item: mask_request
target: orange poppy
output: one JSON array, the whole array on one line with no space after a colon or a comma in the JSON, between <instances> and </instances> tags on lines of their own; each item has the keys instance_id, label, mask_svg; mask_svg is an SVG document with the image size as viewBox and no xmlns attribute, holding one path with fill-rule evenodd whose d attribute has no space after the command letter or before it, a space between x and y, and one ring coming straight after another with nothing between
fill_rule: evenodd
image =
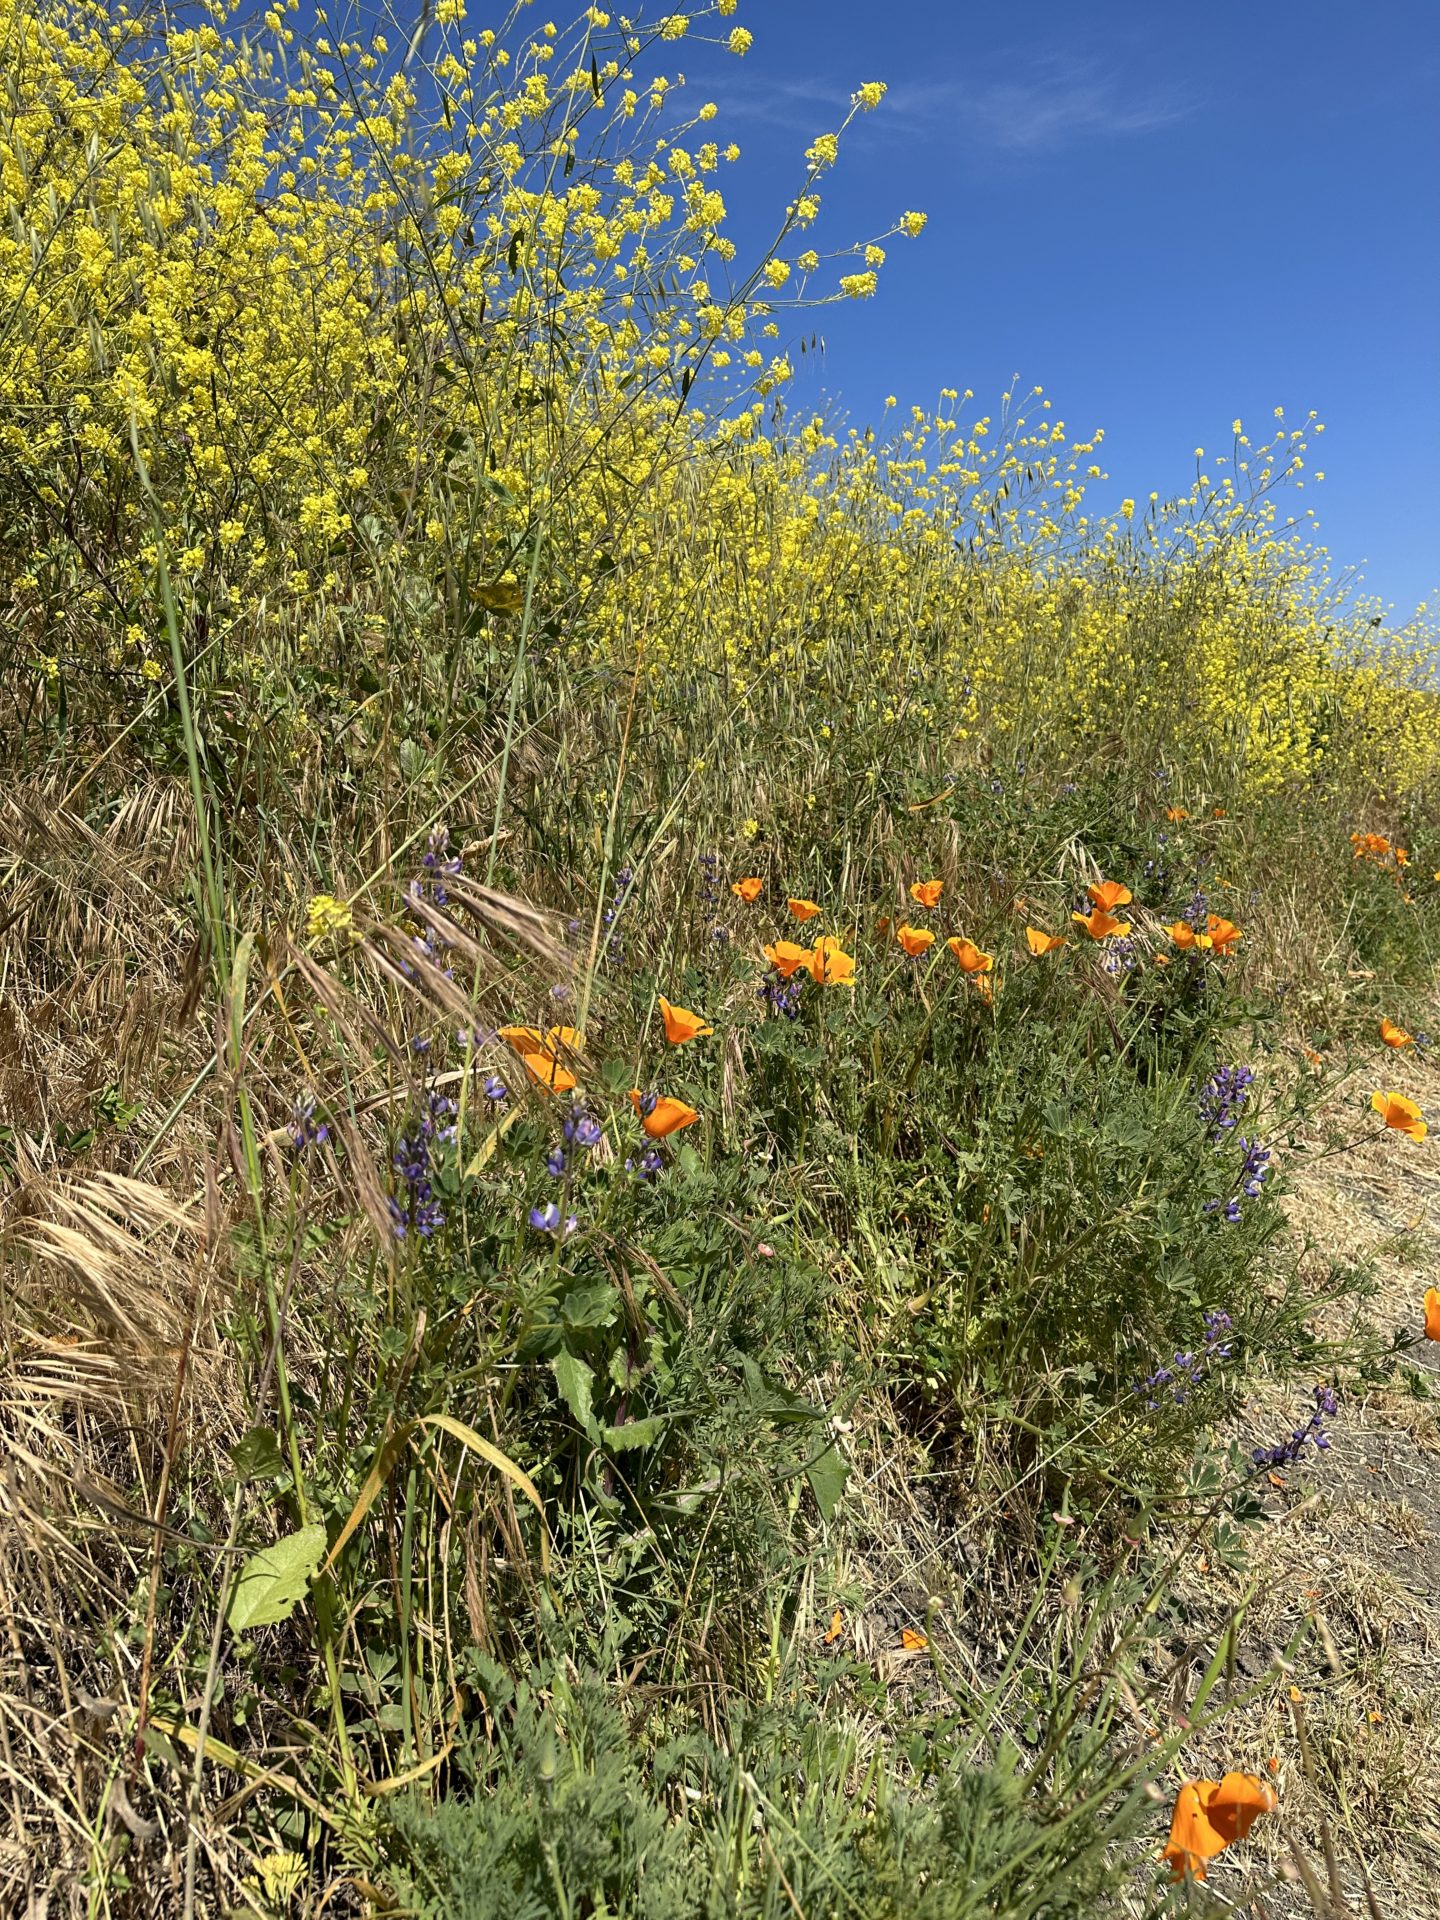
<instances>
[{"instance_id":1,"label":"orange poppy","mask_svg":"<svg viewBox=\"0 0 1440 1920\"><path fill-rule=\"evenodd\" d=\"M994 997L998 987L998 977L994 986L991 977L983 974L973 975L975 987L982 1002L988 1006L993 1005Z\"/></svg>"},{"instance_id":2,"label":"orange poppy","mask_svg":"<svg viewBox=\"0 0 1440 1920\"><path fill-rule=\"evenodd\" d=\"M763 890L763 879L751 876L739 879L731 885L731 891L747 904L752 904Z\"/></svg>"},{"instance_id":3,"label":"orange poppy","mask_svg":"<svg viewBox=\"0 0 1440 1920\"><path fill-rule=\"evenodd\" d=\"M1205 1863L1246 1834L1259 1814L1274 1811L1279 1801L1271 1788L1253 1775L1230 1772L1219 1782L1204 1780L1184 1783L1177 1794L1169 1839L1162 1856L1177 1880L1189 1873L1196 1879L1205 1879Z\"/></svg>"},{"instance_id":4,"label":"orange poppy","mask_svg":"<svg viewBox=\"0 0 1440 1920\"><path fill-rule=\"evenodd\" d=\"M909 892L912 899L926 909L933 909L938 905L943 891L944 882L940 878L927 881L917 881L910 886Z\"/></svg>"},{"instance_id":5,"label":"orange poppy","mask_svg":"<svg viewBox=\"0 0 1440 1920\"><path fill-rule=\"evenodd\" d=\"M1180 823L1186 821L1189 816L1185 809L1177 806L1173 806L1166 809L1166 819L1173 823Z\"/></svg>"},{"instance_id":6,"label":"orange poppy","mask_svg":"<svg viewBox=\"0 0 1440 1920\"><path fill-rule=\"evenodd\" d=\"M855 976L855 960L844 951L838 939L833 936L822 936L817 940L809 957L809 970L817 984L840 984L853 985Z\"/></svg>"},{"instance_id":7,"label":"orange poppy","mask_svg":"<svg viewBox=\"0 0 1440 1920\"><path fill-rule=\"evenodd\" d=\"M773 944L763 946L762 951L771 964L783 978L788 979L801 967L807 967L811 960L811 950L789 941L779 940Z\"/></svg>"},{"instance_id":8,"label":"orange poppy","mask_svg":"<svg viewBox=\"0 0 1440 1920\"><path fill-rule=\"evenodd\" d=\"M1041 956L1063 947L1068 944L1066 937L1052 935L1032 926L1026 926L1026 941L1032 955Z\"/></svg>"},{"instance_id":9,"label":"orange poppy","mask_svg":"<svg viewBox=\"0 0 1440 1920\"><path fill-rule=\"evenodd\" d=\"M541 1052L521 1052L521 1059L532 1080L548 1092L559 1093L573 1090L578 1084L576 1076L561 1064L552 1053Z\"/></svg>"},{"instance_id":10,"label":"orange poppy","mask_svg":"<svg viewBox=\"0 0 1440 1920\"><path fill-rule=\"evenodd\" d=\"M1211 914L1207 920L1207 931L1211 947L1218 953L1227 953L1243 936L1241 930L1232 922L1227 919Z\"/></svg>"},{"instance_id":11,"label":"orange poppy","mask_svg":"<svg viewBox=\"0 0 1440 1920\"><path fill-rule=\"evenodd\" d=\"M1219 807L1212 808L1212 817L1218 820L1226 817L1226 809Z\"/></svg>"},{"instance_id":12,"label":"orange poppy","mask_svg":"<svg viewBox=\"0 0 1440 1920\"><path fill-rule=\"evenodd\" d=\"M1409 864L1409 855L1406 849L1396 846L1393 850L1393 856L1397 866L1404 867Z\"/></svg>"},{"instance_id":13,"label":"orange poppy","mask_svg":"<svg viewBox=\"0 0 1440 1920\"><path fill-rule=\"evenodd\" d=\"M1413 1036L1388 1018L1384 1017L1380 1024L1380 1036L1385 1045L1394 1049L1400 1049L1413 1044Z\"/></svg>"},{"instance_id":14,"label":"orange poppy","mask_svg":"<svg viewBox=\"0 0 1440 1920\"><path fill-rule=\"evenodd\" d=\"M787 905L790 912L798 921L803 922L818 916L821 911L819 904L806 898L787 898Z\"/></svg>"},{"instance_id":15,"label":"orange poppy","mask_svg":"<svg viewBox=\"0 0 1440 1920\"><path fill-rule=\"evenodd\" d=\"M696 1038L713 1034L713 1026L706 1024L701 1016L670 1003L664 996L659 996L659 1003L667 1040L671 1045L680 1045Z\"/></svg>"},{"instance_id":16,"label":"orange poppy","mask_svg":"<svg viewBox=\"0 0 1440 1920\"><path fill-rule=\"evenodd\" d=\"M886 915L877 916L876 925L877 931L882 935L888 933L892 924L890 916Z\"/></svg>"},{"instance_id":17,"label":"orange poppy","mask_svg":"<svg viewBox=\"0 0 1440 1920\"><path fill-rule=\"evenodd\" d=\"M499 1035L520 1053L554 1053L558 1047L576 1051L581 1047L581 1037L577 1030L566 1026L553 1026L543 1034L537 1028L525 1026L506 1026L498 1030Z\"/></svg>"},{"instance_id":18,"label":"orange poppy","mask_svg":"<svg viewBox=\"0 0 1440 1920\"><path fill-rule=\"evenodd\" d=\"M955 936L947 940L946 945L962 969L969 974L986 974L993 968L994 962L993 956L983 951L972 941L965 937Z\"/></svg>"},{"instance_id":19,"label":"orange poppy","mask_svg":"<svg viewBox=\"0 0 1440 1920\"><path fill-rule=\"evenodd\" d=\"M1112 913L1115 908L1133 901L1133 893L1122 882L1107 880L1088 886L1087 893L1094 905L1106 913Z\"/></svg>"},{"instance_id":20,"label":"orange poppy","mask_svg":"<svg viewBox=\"0 0 1440 1920\"><path fill-rule=\"evenodd\" d=\"M1424 1298L1424 1308L1425 1316L1424 1333L1426 1338L1433 1341L1440 1341L1440 1290L1432 1287L1427 1289Z\"/></svg>"},{"instance_id":21,"label":"orange poppy","mask_svg":"<svg viewBox=\"0 0 1440 1920\"><path fill-rule=\"evenodd\" d=\"M681 1101L670 1097L656 1097L646 1111L646 1097L637 1089L631 1089L630 1098L647 1136L656 1139L663 1138L696 1122L700 1117L696 1109Z\"/></svg>"},{"instance_id":22,"label":"orange poppy","mask_svg":"<svg viewBox=\"0 0 1440 1920\"><path fill-rule=\"evenodd\" d=\"M1122 937L1130 933L1130 924L1119 920L1104 907L1097 904L1087 916L1074 911L1071 918L1084 927L1092 939L1101 940L1114 936Z\"/></svg>"},{"instance_id":23,"label":"orange poppy","mask_svg":"<svg viewBox=\"0 0 1440 1920\"><path fill-rule=\"evenodd\" d=\"M832 1644L841 1637L844 1629L843 1614L840 1608L836 1607L833 1612L829 1629L823 1636L823 1643L828 1646Z\"/></svg>"},{"instance_id":24,"label":"orange poppy","mask_svg":"<svg viewBox=\"0 0 1440 1920\"><path fill-rule=\"evenodd\" d=\"M1396 1092L1383 1093L1377 1090L1371 1097L1371 1106L1381 1117L1386 1128L1403 1133L1417 1142L1425 1138L1428 1128L1418 1105L1406 1097Z\"/></svg>"},{"instance_id":25,"label":"orange poppy","mask_svg":"<svg viewBox=\"0 0 1440 1920\"><path fill-rule=\"evenodd\" d=\"M925 952L934 943L936 936L932 931L912 928L907 924L902 924L896 931L897 940L907 954L913 957L917 957Z\"/></svg>"},{"instance_id":26,"label":"orange poppy","mask_svg":"<svg viewBox=\"0 0 1440 1920\"><path fill-rule=\"evenodd\" d=\"M902 1650L911 1651L923 1650L928 1647L928 1639L925 1634L909 1628L904 1628L901 1633L900 1642Z\"/></svg>"}]
</instances>

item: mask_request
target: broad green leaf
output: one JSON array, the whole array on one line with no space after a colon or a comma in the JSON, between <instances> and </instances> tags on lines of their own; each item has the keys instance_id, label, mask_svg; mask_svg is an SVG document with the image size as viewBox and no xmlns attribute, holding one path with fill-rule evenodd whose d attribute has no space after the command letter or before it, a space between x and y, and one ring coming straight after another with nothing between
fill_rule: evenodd
<instances>
[{"instance_id":1,"label":"broad green leaf","mask_svg":"<svg viewBox=\"0 0 1440 1920\"><path fill-rule=\"evenodd\" d=\"M848 1475L848 1469L833 1444L808 1465L806 1474L822 1518L826 1523L830 1520L842 1496Z\"/></svg>"},{"instance_id":2,"label":"broad green leaf","mask_svg":"<svg viewBox=\"0 0 1440 1920\"><path fill-rule=\"evenodd\" d=\"M316 1574L326 1546L326 1529L318 1524L305 1527L250 1557L242 1569L231 1596L226 1621L232 1632L238 1635L256 1627L283 1622L289 1618L298 1602L306 1596L310 1579Z\"/></svg>"},{"instance_id":3,"label":"broad green leaf","mask_svg":"<svg viewBox=\"0 0 1440 1920\"><path fill-rule=\"evenodd\" d=\"M662 1437L670 1423L665 1416L651 1416L616 1426L607 1426L602 1429L602 1436L607 1446L617 1453L648 1446Z\"/></svg>"},{"instance_id":4,"label":"broad green leaf","mask_svg":"<svg viewBox=\"0 0 1440 1920\"><path fill-rule=\"evenodd\" d=\"M593 1371L588 1365L567 1351L562 1351L553 1358L551 1366L560 1392L577 1423L588 1433L594 1431L593 1402Z\"/></svg>"},{"instance_id":5,"label":"broad green leaf","mask_svg":"<svg viewBox=\"0 0 1440 1920\"><path fill-rule=\"evenodd\" d=\"M278 1439L272 1429L264 1426L250 1428L228 1451L237 1477L242 1483L276 1478L286 1471L286 1464L281 1453Z\"/></svg>"}]
</instances>

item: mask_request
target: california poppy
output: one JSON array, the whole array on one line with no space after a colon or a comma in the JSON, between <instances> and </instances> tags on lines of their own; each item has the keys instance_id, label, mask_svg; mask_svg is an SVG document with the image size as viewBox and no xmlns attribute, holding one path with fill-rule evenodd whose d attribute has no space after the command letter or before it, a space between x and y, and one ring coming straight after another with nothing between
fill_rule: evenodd
<instances>
[{"instance_id":1,"label":"california poppy","mask_svg":"<svg viewBox=\"0 0 1440 1920\"><path fill-rule=\"evenodd\" d=\"M630 1095L632 1103L646 1133L650 1138L663 1138L696 1122L700 1117L696 1109L681 1101L670 1097L643 1096L639 1089L632 1089Z\"/></svg>"},{"instance_id":2,"label":"california poppy","mask_svg":"<svg viewBox=\"0 0 1440 1920\"><path fill-rule=\"evenodd\" d=\"M575 1075L562 1065L551 1052L521 1052L522 1062L533 1080L547 1091L554 1093L566 1092L575 1088L578 1083Z\"/></svg>"},{"instance_id":3,"label":"california poppy","mask_svg":"<svg viewBox=\"0 0 1440 1920\"><path fill-rule=\"evenodd\" d=\"M994 960L992 955L983 951L972 940L955 935L947 940L946 945L962 969L969 974L986 974L993 968Z\"/></svg>"},{"instance_id":4,"label":"california poppy","mask_svg":"<svg viewBox=\"0 0 1440 1920\"><path fill-rule=\"evenodd\" d=\"M830 1645L840 1638L844 1630L843 1615L841 1608L836 1607L833 1612L829 1629L823 1636L824 1645Z\"/></svg>"},{"instance_id":5,"label":"california poppy","mask_svg":"<svg viewBox=\"0 0 1440 1920\"><path fill-rule=\"evenodd\" d=\"M933 879L928 881L918 881L912 884L909 889L910 897L926 909L933 909L938 905L943 891L943 879Z\"/></svg>"},{"instance_id":6,"label":"california poppy","mask_svg":"<svg viewBox=\"0 0 1440 1920\"><path fill-rule=\"evenodd\" d=\"M1173 806L1166 809L1166 819L1173 823L1180 823L1186 821L1189 816L1185 809L1177 806Z\"/></svg>"},{"instance_id":7,"label":"california poppy","mask_svg":"<svg viewBox=\"0 0 1440 1920\"><path fill-rule=\"evenodd\" d=\"M892 924L891 917L887 915L879 915L876 921L876 929L882 936L889 932Z\"/></svg>"},{"instance_id":8,"label":"california poppy","mask_svg":"<svg viewBox=\"0 0 1440 1920\"><path fill-rule=\"evenodd\" d=\"M1212 808L1212 817L1218 820L1226 817L1226 809L1219 807Z\"/></svg>"},{"instance_id":9,"label":"california poppy","mask_svg":"<svg viewBox=\"0 0 1440 1920\"><path fill-rule=\"evenodd\" d=\"M543 1050L546 1044L544 1037L537 1028L522 1026L508 1026L498 1029L499 1035L519 1052Z\"/></svg>"},{"instance_id":10,"label":"california poppy","mask_svg":"<svg viewBox=\"0 0 1440 1920\"><path fill-rule=\"evenodd\" d=\"M846 953L837 938L828 935L818 938L809 956L809 970L817 984L842 984L853 985L855 976L855 962L852 956Z\"/></svg>"},{"instance_id":11,"label":"california poppy","mask_svg":"<svg viewBox=\"0 0 1440 1920\"><path fill-rule=\"evenodd\" d=\"M1052 935L1032 926L1027 926L1025 932L1030 952L1034 955L1041 956L1063 947L1067 944L1067 939L1063 936Z\"/></svg>"},{"instance_id":12,"label":"california poppy","mask_svg":"<svg viewBox=\"0 0 1440 1920\"><path fill-rule=\"evenodd\" d=\"M811 950L789 941L780 940L762 948L765 957L783 978L788 979L800 968L809 966L811 959Z\"/></svg>"},{"instance_id":13,"label":"california poppy","mask_svg":"<svg viewBox=\"0 0 1440 1920\"><path fill-rule=\"evenodd\" d=\"M1243 937L1240 928L1227 919L1212 914L1207 917L1207 931L1211 947L1218 953L1225 953Z\"/></svg>"},{"instance_id":14,"label":"california poppy","mask_svg":"<svg viewBox=\"0 0 1440 1920\"><path fill-rule=\"evenodd\" d=\"M1427 1289L1424 1298L1425 1323L1424 1328L1425 1338L1434 1341L1440 1341L1440 1290L1433 1287Z\"/></svg>"},{"instance_id":15,"label":"california poppy","mask_svg":"<svg viewBox=\"0 0 1440 1920\"><path fill-rule=\"evenodd\" d=\"M1187 1873L1198 1879L1205 1879L1205 1863L1247 1833L1258 1815L1275 1810L1278 1802L1272 1789L1253 1775L1230 1772L1219 1782L1204 1780L1185 1783L1177 1794L1169 1840L1162 1855L1177 1880Z\"/></svg>"},{"instance_id":16,"label":"california poppy","mask_svg":"<svg viewBox=\"0 0 1440 1920\"><path fill-rule=\"evenodd\" d=\"M913 928L907 924L902 924L896 931L897 940L907 954L913 957L917 957L925 952L934 943L936 936L932 931Z\"/></svg>"},{"instance_id":17,"label":"california poppy","mask_svg":"<svg viewBox=\"0 0 1440 1920\"><path fill-rule=\"evenodd\" d=\"M1380 1036L1385 1045L1394 1049L1400 1049L1413 1044L1413 1036L1388 1018L1384 1017L1380 1024Z\"/></svg>"},{"instance_id":18,"label":"california poppy","mask_svg":"<svg viewBox=\"0 0 1440 1920\"><path fill-rule=\"evenodd\" d=\"M1132 891L1120 881L1106 880L1088 886L1087 893L1094 905L1107 913L1112 913L1115 907L1130 903L1133 899Z\"/></svg>"},{"instance_id":19,"label":"california poppy","mask_svg":"<svg viewBox=\"0 0 1440 1920\"><path fill-rule=\"evenodd\" d=\"M731 885L731 891L747 904L752 904L763 890L763 879L751 876L739 879Z\"/></svg>"},{"instance_id":20,"label":"california poppy","mask_svg":"<svg viewBox=\"0 0 1440 1920\"><path fill-rule=\"evenodd\" d=\"M554 1026L547 1030L544 1039L544 1049L554 1052L558 1047L574 1052L581 1048L581 1036L576 1029L566 1026Z\"/></svg>"},{"instance_id":21,"label":"california poppy","mask_svg":"<svg viewBox=\"0 0 1440 1920\"><path fill-rule=\"evenodd\" d=\"M1418 1142L1425 1138L1428 1127L1417 1104L1397 1092L1376 1092L1372 1094L1371 1106L1381 1117L1386 1128L1400 1132Z\"/></svg>"},{"instance_id":22,"label":"california poppy","mask_svg":"<svg viewBox=\"0 0 1440 1920\"><path fill-rule=\"evenodd\" d=\"M796 920L803 922L818 916L821 911L819 904L809 899L791 897L787 899L787 907Z\"/></svg>"},{"instance_id":23,"label":"california poppy","mask_svg":"<svg viewBox=\"0 0 1440 1920\"><path fill-rule=\"evenodd\" d=\"M658 1002L661 1012L667 1040L671 1045L680 1045L696 1038L713 1034L713 1027L705 1023L702 1017L681 1007L674 1005L661 995Z\"/></svg>"},{"instance_id":24,"label":"california poppy","mask_svg":"<svg viewBox=\"0 0 1440 1920\"><path fill-rule=\"evenodd\" d=\"M1105 908L1097 904L1088 915L1072 912L1072 919L1083 926L1092 939L1100 940L1115 936L1123 937L1131 931L1130 924L1119 920Z\"/></svg>"},{"instance_id":25,"label":"california poppy","mask_svg":"<svg viewBox=\"0 0 1440 1920\"><path fill-rule=\"evenodd\" d=\"M928 1639L925 1634L909 1628L904 1628L901 1633L900 1642L902 1650L909 1651L923 1650L928 1647Z\"/></svg>"},{"instance_id":26,"label":"california poppy","mask_svg":"<svg viewBox=\"0 0 1440 1920\"><path fill-rule=\"evenodd\" d=\"M1396 846L1393 850L1393 856L1397 866L1404 867L1409 864L1409 855L1406 849Z\"/></svg>"}]
</instances>

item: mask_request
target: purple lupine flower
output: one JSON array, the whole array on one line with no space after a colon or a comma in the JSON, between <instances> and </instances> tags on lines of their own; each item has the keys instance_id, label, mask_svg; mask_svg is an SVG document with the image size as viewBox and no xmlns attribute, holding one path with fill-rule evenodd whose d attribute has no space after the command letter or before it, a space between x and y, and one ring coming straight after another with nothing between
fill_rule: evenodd
<instances>
[{"instance_id":1,"label":"purple lupine flower","mask_svg":"<svg viewBox=\"0 0 1440 1920\"><path fill-rule=\"evenodd\" d=\"M1263 1183L1270 1170L1271 1149L1263 1146L1257 1141L1251 1141L1242 1137L1238 1143L1245 1153L1238 1179L1242 1192L1249 1197L1258 1197L1262 1190Z\"/></svg>"},{"instance_id":2,"label":"purple lupine flower","mask_svg":"<svg viewBox=\"0 0 1440 1920\"><path fill-rule=\"evenodd\" d=\"M329 1140L329 1128L325 1122L316 1123L314 1119L316 1104L314 1096L307 1093L296 1100L287 1129L291 1144L297 1152L314 1145L323 1145Z\"/></svg>"},{"instance_id":3,"label":"purple lupine flower","mask_svg":"<svg viewBox=\"0 0 1440 1920\"><path fill-rule=\"evenodd\" d=\"M1113 977L1118 977L1131 971L1136 966L1139 956L1138 941L1132 936L1121 936L1109 942L1102 953L1101 962L1103 969Z\"/></svg>"},{"instance_id":4,"label":"purple lupine flower","mask_svg":"<svg viewBox=\"0 0 1440 1920\"><path fill-rule=\"evenodd\" d=\"M566 1144L575 1144L587 1150L597 1146L602 1136L602 1127L583 1107L574 1106L566 1115L562 1130Z\"/></svg>"},{"instance_id":5,"label":"purple lupine flower","mask_svg":"<svg viewBox=\"0 0 1440 1920\"><path fill-rule=\"evenodd\" d=\"M799 1015L802 993L802 983L798 974L787 980L772 971L762 982L758 990L759 995L765 1003L768 1011L793 1021Z\"/></svg>"},{"instance_id":6,"label":"purple lupine flower","mask_svg":"<svg viewBox=\"0 0 1440 1920\"><path fill-rule=\"evenodd\" d=\"M504 1081L495 1073L487 1076L483 1084L483 1091L486 1099L497 1105L508 1098L508 1089Z\"/></svg>"},{"instance_id":7,"label":"purple lupine flower","mask_svg":"<svg viewBox=\"0 0 1440 1920\"><path fill-rule=\"evenodd\" d=\"M1233 1328L1230 1315L1222 1310L1210 1310L1204 1314L1204 1340L1200 1351L1176 1351L1170 1364L1159 1366L1141 1382L1136 1391L1146 1396L1146 1408L1153 1411L1160 1405L1159 1395L1167 1389L1176 1406L1183 1406L1196 1388L1203 1384L1211 1369L1229 1359L1233 1349L1227 1337Z\"/></svg>"},{"instance_id":8,"label":"purple lupine flower","mask_svg":"<svg viewBox=\"0 0 1440 1920\"><path fill-rule=\"evenodd\" d=\"M633 1171L639 1181L646 1182L660 1174L664 1164L663 1157L655 1147L649 1147L640 1157L638 1162L632 1158L627 1158L625 1165L627 1171Z\"/></svg>"},{"instance_id":9,"label":"purple lupine flower","mask_svg":"<svg viewBox=\"0 0 1440 1920\"><path fill-rule=\"evenodd\" d=\"M1182 911L1181 918L1197 931L1204 931L1208 925L1209 906L1207 897L1202 889L1197 886L1190 901Z\"/></svg>"},{"instance_id":10,"label":"purple lupine flower","mask_svg":"<svg viewBox=\"0 0 1440 1920\"><path fill-rule=\"evenodd\" d=\"M1251 1457L1256 1471L1281 1468L1301 1460L1307 1444L1313 1444L1317 1451L1327 1451L1332 1443L1323 1423L1325 1419L1334 1416L1338 1409L1338 1401L1334 1388L1328 1385L1320 1385L1312 1391L1315 1408L1305 1426L1294 1429L1288 1439L1273 1446L1253 1449Z\"/></svg>"},{"instance_id":11,"label":"purple lupine flower","mask_svg":"<svg viewBox=\"0 0 1440 1920\"><path fill-rule=\"evenodd\" d=\"M441 825L430 833L426 854L421 858L425 881L430 883L435 904L441 906L448 904L448 894L443 882L445 878L461 873L462 863L460 856L450 856L448 829ZM415 882L415 887L423 887L423 882Z\"/></svg>"},{"instance_id":12,"label":"purple lupine flower","mask_svg":"<svg viewBox=\"0 0 1440 1920\"><path fill-rule=\"evenodd\" d=\"M1210 1130L1217 1144L1224 1133L1234 1128L1247 1101L1255 1078L1253 1070L1244 1066L1218 1067L1200 1091L1198 1103L1200 1116Z\"/></svg>"},{"instance_id":13,"label":"purple lupine flower","mask_svg":"<svg viewBox=\"0 0 1440 1920\"><path fill-rule=\"evenodd\" d=\"M718 903L721 897L721 886L722 866L718 855L708 852L700 854L698 862L701 878L699 899L702 906L712 906Z\"/></svg>"},{"instance_id":14,"label":"purple lupine flower","mask_svg":"<svg viewBox=\"0 0 1440 1920\"><path fill-rule=\"evenodd\" d=\"M561 1148L557 1147L551 1150L546 1159L546 1168L551 1177L558 1178L564 1174L566 1167L566 1157L564 1152Z\"/></svg>"},{"instance_id":15,"label":"purple lupine flower","mask_svg":"<svg viewBox=\"0 0 1440 1920\"><path fill-rule=\"evenodd\" d=\"M552 1201L540 1206L531 1208L528 1217L531 1228L558 1238L564 1238L574 1233L578 1225L577 1217L573 1214L563 1217L557 1204Z\"/></svg>"}]
</instances>

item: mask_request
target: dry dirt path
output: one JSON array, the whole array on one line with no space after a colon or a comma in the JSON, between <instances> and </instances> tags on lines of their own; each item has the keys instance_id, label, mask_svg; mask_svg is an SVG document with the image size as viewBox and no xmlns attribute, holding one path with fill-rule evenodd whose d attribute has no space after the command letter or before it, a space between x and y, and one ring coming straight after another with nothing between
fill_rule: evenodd
<instances>
[{"instance_id":1,"label":"dry dirt path","mask_svg":"<svg viewBox=\"0 0 1440 1920\"><path fill-rule=\"evenodd\" d=\"M1228 1719L1205 1763L1268 1771L1280 1791L1281 1817L1256 1826L1248 1859L1216 1862L1211 1887L1234 1911L1285 1920L1314 1912L1379 1920L1440 1920L1440 1344L1423 1340L1396 1354L1394 1337L1420 1334L1425 1287L1440 1284L1440 1129L1422 1144L1392 1134L1330 1158L1291 1159L1291 1257L1299 1249L1301 1284L1315 1298L1310 1330L1369 1360L1317 1358L1315 1379L1333 1381L1341 1398L1327 1451L1260 1483L1266 1519L1250 1538L1248 1567L1227 1573L1198 1560L1185 1579L1187 1596L1202 1614L1253 1595L1244 1617L1237 1685L1262 1676L1299 1629L1307 1632L1294 1666ZM1234 1430L1245 1446L1280 1439L1309 1416L1303 1384L1251 1392ZM1419 1063L1383 1055L1349 1077L1330 1111L1352 1130L1372 1086L1418 1088L1434 1077ZM1324 1305L1326 1282L1337 1264L1366 1274L1366 1298ZM1253 1894L1261 1864L1272 1869L1268 1891ZM1307 1889L1296 1851L1318 1883ZM1276 1886L1277 1869L1297 1877Z\"/></svg>"}]
</instances>

